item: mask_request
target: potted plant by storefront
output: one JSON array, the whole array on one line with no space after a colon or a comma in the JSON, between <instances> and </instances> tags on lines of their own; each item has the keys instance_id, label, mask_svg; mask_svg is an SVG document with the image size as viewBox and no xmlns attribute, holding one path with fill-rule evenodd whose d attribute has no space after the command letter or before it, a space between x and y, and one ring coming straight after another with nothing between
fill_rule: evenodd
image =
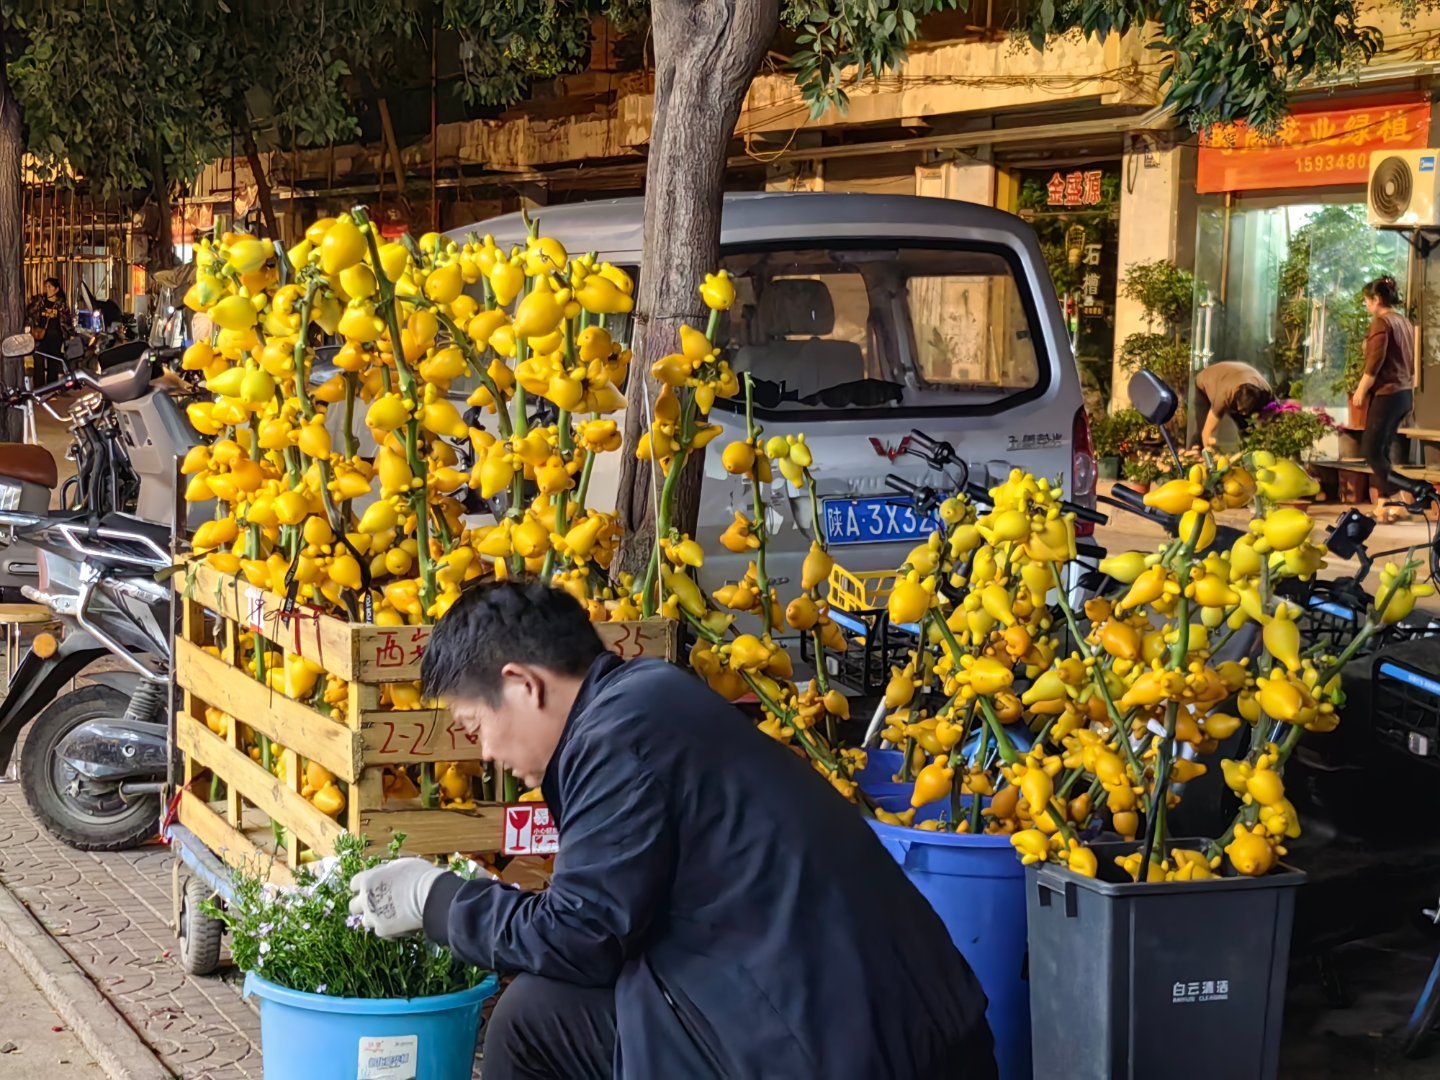
<instances>
[{"instance_id":1,"label":"potted plant by storefront","mask_svg":"<svg viewBox=\"0 0 1440 1080\"><path fill-rule=\"evenodd\" d=\"M1304 406L1293 400L1273 402L1265 407L1250 425L1245 438L1245 450L1251 452L1268 452L1278 458L1304 462L1311 458L1320 439L1339 427L1324 408Z\"/></svg>"},{"instance_id":2,"label":"potted plant by storefront","mask_svg":"<svg viewBox=\"0 0 1440 1080\"><path fill-rule=\"evenodd\" d=\"M1136 452L1142 434L1148 425L1138 411L1131 407L1097 417L1092 424L1092 440L1098 464L1100 479L1113 481L1120 479L1123 462Z\"/></svg>"},{"instance_id":3,"label":"potted plant by storefront","mask_svg":"<svg viewBox=\"0 0 1440 1080\"><path fill-rule=\"evenodd\" d=\"M403 1076L423 1080L450 1080L471 1075L483 1003L497 991L497 976L461 963L449 951L418 939L386 941L367 932L349 912L352 877L383 862L379 856L365 856L365 840L346 834L337 841L337 855L300 870L294 888L275 888L262 873L237 873L229 901L222 907L212 903L207 911L229 927L233 960L246 974L244 994L259 1001L263 1063L266 1080L311 1080L318 1075ZM457 857L450 868L471 877L479 868ZM395 857L403 838L397 836L388 854Z\"/></svg>"}]
</instances>

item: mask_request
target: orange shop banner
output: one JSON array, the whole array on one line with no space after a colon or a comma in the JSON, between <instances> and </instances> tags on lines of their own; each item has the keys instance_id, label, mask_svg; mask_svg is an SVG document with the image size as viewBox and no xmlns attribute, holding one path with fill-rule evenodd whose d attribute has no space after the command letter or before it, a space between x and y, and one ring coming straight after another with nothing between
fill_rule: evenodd
<instances>
[{"instance_id":1,"label":"orange shop banner","mask_svg":"<svg viewBox=\"0 0 1440 1080\"><path fill-rule=\"evenodd\" d=\"M1202 134L1198 157L1197 192L1204 193L1264 190L1367 183L1370 153L1378 150L1419 149L1428 145L1431 106L1428 98L1291 114L1272 137L1263 136L1241 123L1213 127Z\"/></svg>"}]
</instances>

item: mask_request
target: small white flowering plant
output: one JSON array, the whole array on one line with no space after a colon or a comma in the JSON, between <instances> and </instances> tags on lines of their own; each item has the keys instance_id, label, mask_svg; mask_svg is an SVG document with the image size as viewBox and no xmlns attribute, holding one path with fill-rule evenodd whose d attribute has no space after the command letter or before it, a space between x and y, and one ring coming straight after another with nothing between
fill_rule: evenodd
<instances>
[{"instance_id":1,"label":"small white flowering plant","mask_svg":"<svg viewBox=\"0 0 1440 1080\"><path fill-rule=\"evenodd\" d=\"M489 973L461 962L448 950L418 938L384 940L365 930L349 911L352 877L397 856L404 836L394 837L385 856L365 855L366 839L345 833L336 843L336 855L299 870L295 887L281 888L270 883L264 874L236 873L232 900L224 906L209 901L206 913L223 921L230 932L230 949L236 965L273 983L302 992L366 999L413 998L452 993L477 986ZM448 868L470 879L482 871L476 863L456 854Z\"/></svg>"}]
</instances>

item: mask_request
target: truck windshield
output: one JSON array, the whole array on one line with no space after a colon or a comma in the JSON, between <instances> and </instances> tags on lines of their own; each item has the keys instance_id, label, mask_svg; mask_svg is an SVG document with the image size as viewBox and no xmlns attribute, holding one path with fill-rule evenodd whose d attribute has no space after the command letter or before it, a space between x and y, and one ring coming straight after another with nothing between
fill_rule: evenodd
<instances>
[{"instance_id":1,"label":"truck windshield","mask_svg":"<svg viewBox=\"0 0 1440 1080\"><path fill-rule=\"evenodd\" d=\"M735 278L737 297L720 336L733 351L735 370L752 373L757 406L772 412L890 408L931 408L983 402L1034 388L1042 375L1025 289L1004 256L988 251L915 248L857 250L840 248L733 253L722 261Z\"/></svg>"}]
</instances>

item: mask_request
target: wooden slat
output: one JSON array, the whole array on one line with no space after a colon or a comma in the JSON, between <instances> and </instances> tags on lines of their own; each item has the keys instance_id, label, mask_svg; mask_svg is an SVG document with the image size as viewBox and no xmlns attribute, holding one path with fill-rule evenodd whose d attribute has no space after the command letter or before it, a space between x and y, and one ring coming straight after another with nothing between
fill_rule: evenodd
<instances>
[{"instance_id":1,"label":"wooden slat","mask_svg":"<svg viewBox=\"0 0 1440 1080\"><path fill-rule=\"evenodd\" d=\"M185 641L176 640L176 681L181 687L283 745L320 764L347 783L358 779L362 763L360 742L347 726L260 684L243 671Z\"/></svg>"},{"instance_id":2,"label":"wooden slat","mask_svg":"<svg viewBox=\"0 0 1440 1080\"><path fill-rule=\"evenodd\" d=\"M1415 439L1422 441L1440 442L1440 429L1417 427L1402 427L1398 429L1398 434L1404 437Z\"/></svg>"},{"instance_id":3,"label":"wooden slat","mask_svg":"<svg viewBox=\"0 0 1440 1080\"><path fill-rule=\"evenodd\" d=\"M248 873L258 873L268 869L270 881L278 885L290 885L295 882L291 869L273 855L264 852L243 833L231 826L198 797L185 790L181 795L178 818L181 824L190 830L203 845L233 868Z\"/></svg>"},{"instance_id":4,"label":"wooden slat","mask_svg":"<svg viewBox=\"0 0 1440 1080\"><path fill-rule=\"evenodd\" d=\"M429 810L362 810L360 816L361 829L373 847L383 848L395 833L405 833L404 852L414 855L448 855L454 852L499 852L503 843L503 806L486 804L473 811Z\"/></svg>"},{"instance_id":5,"label":"wooden slat","mask_svg":"<svg viewBox=\"0 0 1440 1080\"><path fill-rule=\"evenodd\" d=\"M419 679L421 659L428 644L430 628L426 626L384 627L351 624L357 680L368 683L407 682ZM596 624L596 631L605 645L624 659L649 656L673 661L677 658L678 624L668 618Z\"/></svg>"},{"instance_id":6,"label":"wooden slat","mask_svg":"<svg viewBox=\"0 0 1440 1080\"><path fill-rule=\"evenodd\" d=\"M272 592L250 585L238 576L221 574L199 561L191 561L183 572L175 575L176 587L181 593L220 615L251 629L290 652L300 654L330 672L348 680L354 677L350 624L305 607L287 621L282 616L284 598Z\"/></svg>"},{"instance_id":7,"label":"wooden slat","mask_svg":"<svg viewBox=\"0 0 1440 1080\"><path fill-rule=\"evenodd\" d=\"M228 784L236 788L246 799L287 829L293 831L301 842L324 855L333 854L335 841L344 831L341 826L318 810L305 799L247 756L228 746L201 723L186 715L178 714L176 724L176 741L182 752L193 756L198 763L212 769Z\"/></svg>"},{"instance_id":8,"label":"wooden slat","mask_svg":"<svg viewBox=\"0 0 1440 1080\"><path fill-rule=\"evenodd\" d=\"M369 765L443 761L475 761L484 760L478 739L467 735L447 710L414 710L408 711L368 710L362 712L360 730L364 762Z\"/></svg>"},{"instance_id":9,"label":"wooden slat","mask_svg":"<svg viewBox=\"0 0 1440 1080\"><path fill-rule=\"evenodd\" d=\"M194 560L175 578L177 590L229 619L254 629L277 645L306 657L340 678L374 684L418 680L421 660L431 630L426 626L384 627L350 623L308 609L288 622L281 619L284 597L244 582L239 576L222 574ZM676 660L679 626L671 619L596 624L597 632L606 645L627 660L643 655Z\"/></svg>"}]
</instances>

